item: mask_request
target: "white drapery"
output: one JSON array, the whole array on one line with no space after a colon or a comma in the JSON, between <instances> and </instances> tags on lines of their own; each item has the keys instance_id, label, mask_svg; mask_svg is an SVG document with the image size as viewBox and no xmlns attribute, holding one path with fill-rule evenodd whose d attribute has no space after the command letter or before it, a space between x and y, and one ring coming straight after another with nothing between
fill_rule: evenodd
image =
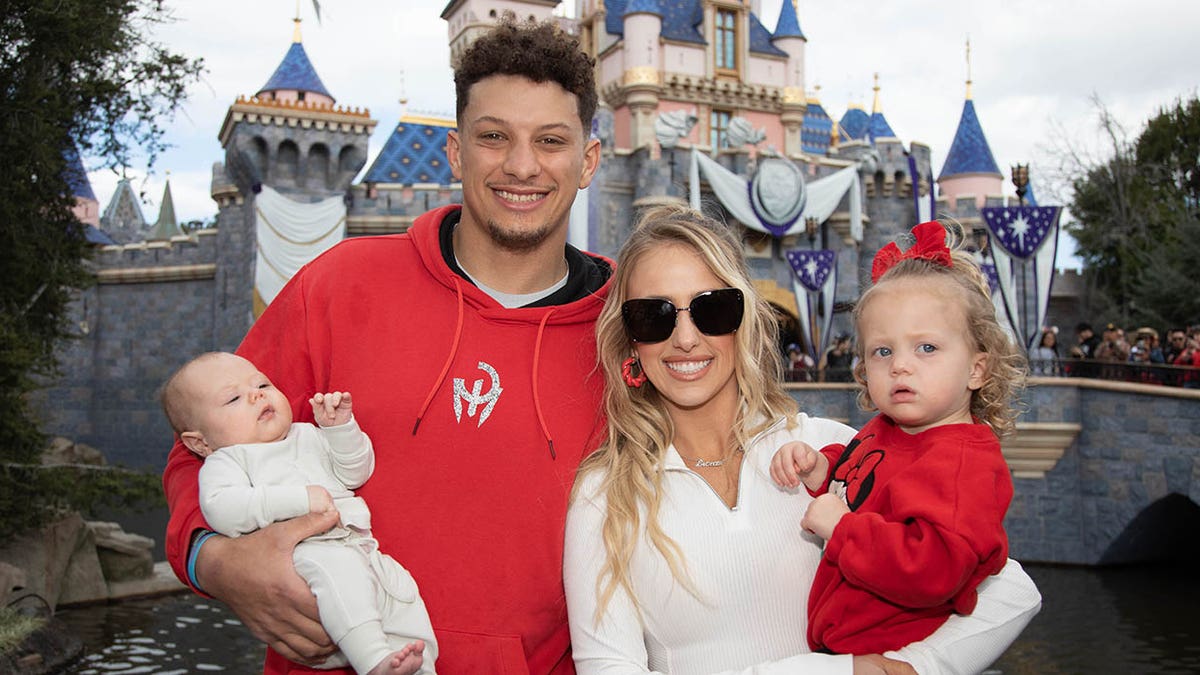
<instances>
[{"instance_id":1,"label":"white drapery","mask_svg":"<svg viewBox=\"0 0 1200 675\"><path fill-rule=\"evenodd\" d=\"M337 196L313 203L297 202L264 185L255 200L256 222L256 257L254 287L257 299L265 309L293 275L304 265L343 239L346 232L346 207L342 197Z\"/></svg>"},{"instance_id":2,"label":"white drapery","mask_svg":"<svg viewBox=\"0 0 1200 675\"><path fill-rule=\"evenodd\" d=\"M844 196L849 192L850 233L855 241L862 241L863 235L861 189L857 165L852 165L833 174L807 184L807 199L803 211L788 230L784 232L784 236L804 232L808 218L815 218L822 223L830 217ZM762 232L770 232L759 220L751 206L747 179L730 171L693 148L689 173L689 200L692 208L700 210L700 174L702 170L718 200L739 221L749 228Z\"/></svg>"}]
</instances>

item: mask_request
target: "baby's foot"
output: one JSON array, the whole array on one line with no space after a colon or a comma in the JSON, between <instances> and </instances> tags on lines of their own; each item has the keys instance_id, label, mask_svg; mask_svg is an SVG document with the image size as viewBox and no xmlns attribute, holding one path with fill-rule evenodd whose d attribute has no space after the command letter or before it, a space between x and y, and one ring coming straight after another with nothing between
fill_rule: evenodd
<instances>
[{"instance_id":1,"label":"baby's foot","mask_svg":"<svg viewBox=\"0 0 1200 675\"><path fill-rule=\"evenodd\" d=\"M378 664L370 671L367 675L413 675L418 672L423 662L422 654L424 647L424 642L419 640L405 646L400 650L393 653Z\"/></svg>"}]
</instances>

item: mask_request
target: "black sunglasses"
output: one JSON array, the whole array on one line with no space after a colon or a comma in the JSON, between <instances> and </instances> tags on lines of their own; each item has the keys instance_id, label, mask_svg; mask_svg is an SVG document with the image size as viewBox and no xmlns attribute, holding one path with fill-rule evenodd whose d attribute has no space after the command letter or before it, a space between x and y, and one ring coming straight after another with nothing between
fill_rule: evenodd
<instances>
[{"instance_id":1,"label":"black sunglasses","mask_svg":"<svg viewBox=\"0 0 1200 675\"><path fill-rule=\"evenodd\" d=\"M688 311L695 326L701 333L711 336L725 335L736 331L740 326L744 313L743 294L738 288L724 288L701 293L694 297L688 307L678 309L670 300L650 298L628 299L622 306L622 315L627 334L633 342L654 343L664 341L670 337L675 327L678 311Z\"/></svg>"}]
</instances>

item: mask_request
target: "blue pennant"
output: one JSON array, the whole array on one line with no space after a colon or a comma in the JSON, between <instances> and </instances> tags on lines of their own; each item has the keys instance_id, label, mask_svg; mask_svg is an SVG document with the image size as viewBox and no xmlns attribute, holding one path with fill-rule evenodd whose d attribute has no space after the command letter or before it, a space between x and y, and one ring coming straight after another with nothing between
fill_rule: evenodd
<instances>
[{"instance_id":1,"label":"blue pennant","mask_svg":"<svg viewBox=\"0 0 1200 675\"><path fill-rule=\"evenodd\" d=\"M1018 206L1020 207L985 207L980 211L993 237L1009 255L1022 259L1030 258L1042 245L1053 230L1061 207Z\"/></svg>"},{"instance_id":2,"label":"blue pennant","mask_svg":"<svg viewBox=\"0 0 1200 675\"><path fill-rule=\"evenodd\" d=\"M986 262L981 264L981 270L987 280L989 288L989 292L993 294L995 293L999 284L999 280L998 273L993 263Z\"/></svg>"},{"instance_id":3,"label":"blue pennant","mask_svg":"<svg viewBox=\"0 0 1200 675\"><path fill-rule=\"evenodd\" d=\"M798 249L784 252L791 265L794 273L804 287L810 291L817 292L823 288L833 269L836 258L835 252L831 250L818 250Z\"/></svg>"}]
</instances>

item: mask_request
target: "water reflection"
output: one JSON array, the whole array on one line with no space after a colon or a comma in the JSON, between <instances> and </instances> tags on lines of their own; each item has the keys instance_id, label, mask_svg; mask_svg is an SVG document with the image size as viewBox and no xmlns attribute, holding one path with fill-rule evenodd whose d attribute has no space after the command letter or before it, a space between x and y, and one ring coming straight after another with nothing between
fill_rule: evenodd
<instances>
[{"instance_id":1,"label":"water reflection","mask_svg":"<svg viewBox=\"0 0 1200 675\"><path fill-rule=\"evenodd\" d=\"M992 672L1020 675L1095 673L1151 674L1200 673L1200 581L1193 566L1173 565L1101 569L1088 569L1030 565L1026 568L1043 594L1043 609L1017 641L998 662Z\"/></svg>"},{"instance_id":2,"label":"water reflection","mask_svg":"<svg viewBox=\"0 0 1200 675\"><path fill-rule=\"evenodd\" d=\"M1200 672L1200 581L1193 570L1185 566L1094 569L1028 565L1027 569L1042 591L1045 606L1021 637L988 672L994 675L1109 673L1157 675ZM79 633L88 652L65 672L92 675L115 673L149 673L176 674L200 672L260 673L264 649L225 607L192 595L180 595L62 611L57 616Z\"/></svg>"},{"instance_id":3,"label":"water reflection","mask_svg":"<svg viewBox=\"0 0 1200 675\"><path fill-rule=\"evenodd\" d=\"M202 672L261 673L264 649L232 614L221 605L190 594L148 599L131 600L113 604L65 610L58 613L58 618L78 633L85 645L85 654L64 672L82 675L96 675L112 673L154 673L169 675Z\"/></svg>"}]
</instances>

